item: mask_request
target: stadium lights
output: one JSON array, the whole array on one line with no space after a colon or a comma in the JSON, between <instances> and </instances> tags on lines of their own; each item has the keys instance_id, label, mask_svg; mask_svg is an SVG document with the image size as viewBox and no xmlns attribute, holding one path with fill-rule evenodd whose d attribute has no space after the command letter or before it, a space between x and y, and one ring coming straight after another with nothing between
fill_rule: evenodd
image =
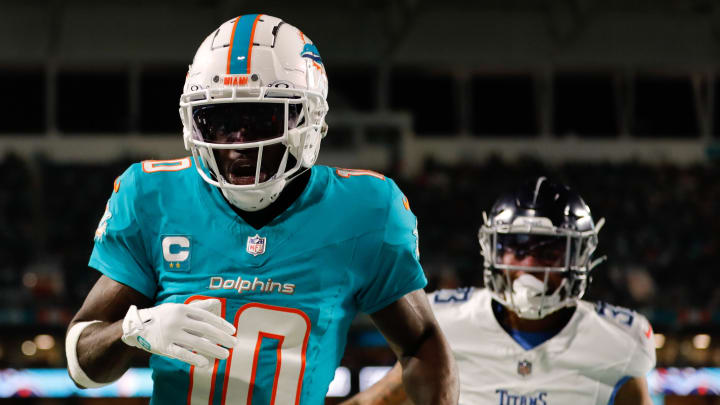
<instances>
[{"instance_id":1,"label":"stadium lights","mask_svg":"<svg viewBox=\"0 0 720 405\"><path fill-rule=\"evenodd\" d=\"M368 366L362 368L359 373L359 387L360 391L364 391L378 381L388 373L392 367L388 366Z\"/></svg>"},{"instance_id":2,"label":"stadium lights","mask_svg":"<svg viewBox=\"0 0 720 405\"><path fill-rule=\"evenodd\" d=\"M21 346L21 350L24 355L29 356L33 356L35 355L37 351L37 347L35 343L34 342L27 340L29 341L24 341Z\"/></svg>"},{"instance_id":3,"label":"stadium lights","mask_svg":"<svg viewBox=\"0 0 720 405\"><path fill-rule=\"evenodd\" d=\"M18 370L4 369L0 368L0 403L24 403L19 401L12 402L2 401L3 398L15 398L21 392L32 393L36 398L63 398L92 397L101 403L114 403L109 401L103 401L99 398L138 397L148 397L152 395L152 371L148 368L130 368L119 381L104 387L87 390L78 388L71 380L66 369L60 368L30 368ZM717 395L717 391L707 387L720 387L720 368L711 368L671 367L652 370L647 377L649 391L660 398L664 395ZM336 371L336 378L340 377L338 381L333 380L332 386L343 389L333 392L333 387L328 392L328 397L341 394L347 389L346 385L351 382L347 379L349 370L340 366L341 372ZM383 371L375 367L370 372L376 379ZM66 403L63 401L59 402L35 401L39 403ZM381 367L386 372L391 367ZM80 399L78 403L84 403Z\"/></svg>"},{"instance_id":4,"label":"stadium lights","mask_svg":"<svg viewBox=\"0 0 720 405\"><path fill-rule=\"evenodd\" d=\"M335 376L330 385L327 392L326 396L331 397L345 397L350 393L351 389L351 374L350 370L346 367L341 367L337 368L335 372Z\"/></svg>"},{"instance_id":5,"label":"stadium lights","mask_svg":"<svg viewBox=\"0 0 720 405\"><path fill-rule=\"evenodd\" d=\"M655 339L655 347L656 349L660 349L664 346L666 338L664 334L658 333L654 335Z\"/></svg>"},{"instance_id":6,"label":"stadium lights","mask_svg":"<svg viewBox=\"0 0 720 405\"><path fill-rule=\"evenodd\" d=\"M38 279L37 275L34 273L30 272L24 274L22 280L24 286L28 288L33 288L37 285Z\"/></svg>"},{"instance_id":7,"label":"stadium lights","mask_svg":"<svg viewBox=\"0 0 720 405\"><path fill-rule=\"evenodd\" d=\"M710 345L711 339L710 335L706 334L699 334L694 336L692 340L693 346L697 349L702 350L707 349Z\"/></svg>"},{"instance_id":8,"label":"stadium lights","mask_svg":"<svg viewBox=\"0 0 720 405\"><path fill-rule=\"evenodd\" d=\"M52 349L55 345L55 341L53 337L47 334L40 334L35 337L34 342L39 350L47 350Z\"/></svg>"}]
</instances>

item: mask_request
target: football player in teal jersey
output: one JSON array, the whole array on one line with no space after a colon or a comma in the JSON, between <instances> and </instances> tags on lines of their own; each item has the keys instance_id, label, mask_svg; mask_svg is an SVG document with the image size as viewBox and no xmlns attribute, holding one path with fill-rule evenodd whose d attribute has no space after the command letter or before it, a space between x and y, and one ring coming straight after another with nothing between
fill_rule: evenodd
<instances>
[{"instance_id":1,"label":"football player in teal jersey","mask_svg":"<svg viewBox=\"0 0 720 405\"><path fill-rule=\"evenodd\" d=\"M372 171L314 166L322 137L326 134L327 76L317 48L300 30L274 17L256 14L232 18L210 34L200 46L187 75L180 106L186 148L192 152L191 158L136 163L118 178L95 236L95 246L88 265L103 273L69 326L66 347L70 375L80 387L98 387L116 380L126 371L133 357L149 351L154 383L152 404L321 404L344 351L348 328L357 311L368 313L401 361L407 391L417 404L456 405L458 386L454 361L422 290L426 283L419 261L416 220L405 197L392 180Z\"/></svg>"}]
</instances>

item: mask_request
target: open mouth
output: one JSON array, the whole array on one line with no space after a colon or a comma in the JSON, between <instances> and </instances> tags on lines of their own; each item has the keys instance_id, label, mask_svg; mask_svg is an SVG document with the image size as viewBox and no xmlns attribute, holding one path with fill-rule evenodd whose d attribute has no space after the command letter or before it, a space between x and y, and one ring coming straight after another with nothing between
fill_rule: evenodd
<instances>
[{"instance_id":1,"label":"open mouth","mask_svg":"<svg viewBox=\"0 0 720 405\"><path fill-rule=\"evenodd\" d=\"M246 159L237 159L228 165L226 172L226 176L229 183L237 185L247 185L255 183L256 167L256 162ZM258 182L263 182L267 180L268 176L266 171L261 166Z\"/></svg>"}]
</instances>

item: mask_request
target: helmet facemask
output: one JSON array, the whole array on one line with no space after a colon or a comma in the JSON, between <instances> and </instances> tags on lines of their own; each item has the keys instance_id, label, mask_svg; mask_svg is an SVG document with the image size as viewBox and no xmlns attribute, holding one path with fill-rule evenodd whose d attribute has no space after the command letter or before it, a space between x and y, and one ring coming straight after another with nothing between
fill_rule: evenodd
<instances>
[{"instance_id":1,"label":"helmet facemask","mask_svg":"<svg viewBox=\"0 0 720 405\"><path fill-rule=\"evenodd\" d=\"M597 246L597 235L604 223L603 218L589 231L579 231L554 226L550 219L541 217L516 217L511 224L498 224L484 215L484 223L479 232L479 239L484 262L484 276L485 284L495 299L524 319L540 319L564 307L575 305L583 295L587 286L589 272L604 259L590 260ZM528 256L532 256L534 265L506 264L507 258L512 256L518 263ZM551 286L551 274L562 274L562 281L556 286ZM511 274L518 271L525 273L515 277Z\"/></svg>"},{"instance_id":2,"label":"helmet facemask","mask_svg":"<svg viewBox=\"0 0 720 405\"><path fill-rule=\"evenodd\" d=\"M204 180L220 189L225 197L234 205L245 211L257 211L275 201L286 184L313 165L319 151L319 143L325 132L324 117L327 110L327 104L323 96L306 90L267 88L262 87L244 89L236 88L208 89L183 94L181 98L181 114L183 121L186 147L191 150L196 161L196 168ZM228 162L230 155L242 158ZM249 167L253 168L252 172L248 172Z\"/></svg>"}]
</instances>

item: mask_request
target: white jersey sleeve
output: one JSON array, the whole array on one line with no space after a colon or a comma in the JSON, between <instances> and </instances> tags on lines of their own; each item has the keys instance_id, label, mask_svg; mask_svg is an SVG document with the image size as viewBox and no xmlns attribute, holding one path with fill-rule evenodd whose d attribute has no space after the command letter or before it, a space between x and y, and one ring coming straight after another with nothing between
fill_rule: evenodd
<instances>
[{"instance_id":1,"label":"white jersey sleeve","mask_svg":"<svg viewBox=\"0 0 720 405\"><path fill-rule=\"evenodd\" d=\"M472 310L477 309L471 305L474 294L477 290L472 287L462 287L455 289L448 289L438 290L428 294L428 299L435 316L444 332L447 335L457 332L457 328L462 330L463 321L470 318Z\"/></svg>"},{"instance_id":2,"label":"white jersey sleeve","mask_svg":"<svg viewBox=\"0 0 720 405\"><path fill-rule=\"evenodd\" d=\"M655 367L656 361L656 356L653 331L650 323L646 317L632 310L612 305L602 302L597 302L595 306L596 313L609 324L617 328L622 334L627 336L628 350L627 354L629 359L621 372L623 376L634 377L644 377Z\"/></svg>"},{"instance_id":3,"label":"white jersey sleeve","mask_svg":"<svg viewBox=\"0 0 720 405\"><path fill-rule=\"evenodd\" d=\"M475 328L485 326L488 322L477 320L477 313L480 306L478 300L482 295L483 290L470 287L463 287L455 289L444 289L428 294L428 299L435 316L455 355L465 348L471 349L478 344L483 345L482 340L469 339L472 334Z\"/></svg>"}]
</instances>

